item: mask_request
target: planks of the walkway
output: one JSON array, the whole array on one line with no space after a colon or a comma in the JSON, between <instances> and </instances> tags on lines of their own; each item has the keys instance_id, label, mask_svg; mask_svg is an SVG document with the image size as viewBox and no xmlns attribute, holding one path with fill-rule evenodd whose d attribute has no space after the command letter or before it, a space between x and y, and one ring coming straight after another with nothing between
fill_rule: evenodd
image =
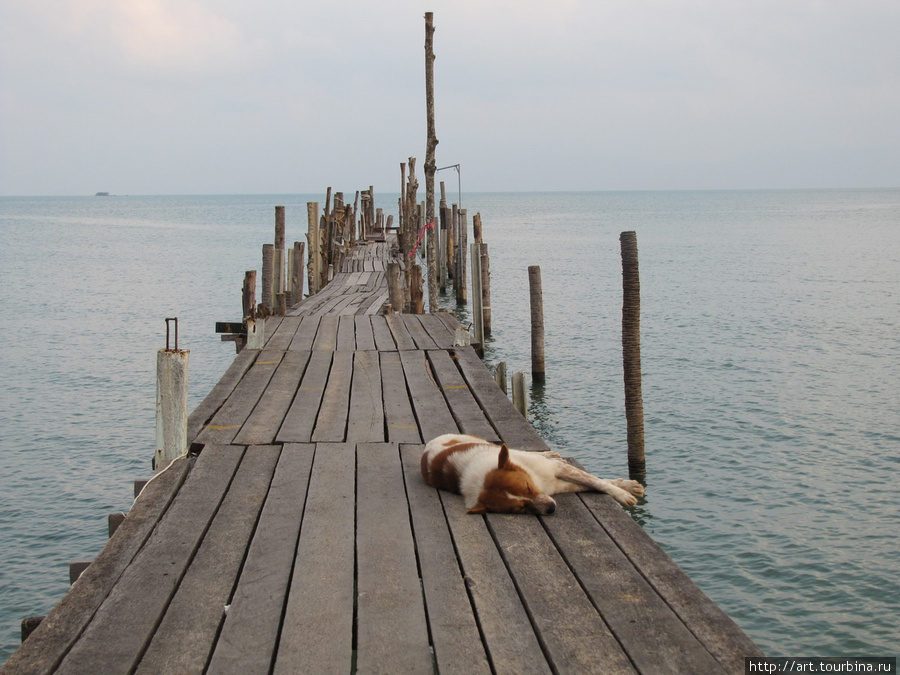
<instances>
[{"instance_id":1,"label":"planks of the walkway","mask_svg":"<svg viewBox=\"0 0 900 675\"><path fill-rule=\"evenodd\" d=\"M325 314L306 300L310 312L269 320L265 349L243 351L190 420L197 459L179 461L152 481L93 565L3 668L2 673L501 673L742 673L744 656L759 656L758 649L609 497L597 494L563 495L553 516L467 516L460 497L426 487L418 470L423 442L442 433L460 430L536 451L547 446L512 406L470 347L453 347L455 321L448 315ZM342 307L376 307L363 300ZM380 289L356 289L372 298Z\"/></svg>"}]
</instances>

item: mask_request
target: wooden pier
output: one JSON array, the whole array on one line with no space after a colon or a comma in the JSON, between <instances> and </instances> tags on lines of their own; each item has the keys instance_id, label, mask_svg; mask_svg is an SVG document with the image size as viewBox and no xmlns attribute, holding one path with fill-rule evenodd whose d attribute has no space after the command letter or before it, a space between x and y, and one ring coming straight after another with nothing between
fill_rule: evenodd
<instances>
[{"instance_id":1,"label":"wooden pier","mask_svg":"<svg viewBox=\"0 0 900 675\"><path fill-rule=\"evenodd\" d=\"M552 516L467 515L460 497L426 487L418 469L423 442L442 433L462 431L523 449L546 450L546 444L509 402L471 347L454 347L455 319L449 314L378 314L387 298L386 269L393 248L389 242L356 242L331 283L278 318L267 318L264 348L243 350L189 420L189 438L199 455L177 460L148 484L115 534L73 587L3 667L2 673L420 673L636 673L661 674L744 673L744 657L762 655L744 633L704 594L609 496L592 493L562 495Z\"/></svg>"}]
</instances>

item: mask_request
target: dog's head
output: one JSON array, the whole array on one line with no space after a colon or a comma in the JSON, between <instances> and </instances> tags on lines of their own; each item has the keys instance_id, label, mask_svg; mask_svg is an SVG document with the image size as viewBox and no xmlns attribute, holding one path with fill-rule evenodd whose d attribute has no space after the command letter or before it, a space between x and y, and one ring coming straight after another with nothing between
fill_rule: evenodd
<instances>
[{"instance_id":1,"label":"dog's head","mask_svg":"<svg viewBox=\"0 0 900 675\"><path fill-rule=\"evenodd\" d=\"M485 477L483 488L475 506L469 509L468 513L478 514L487 512L504 513L528 513L538 515L552 514L555 510L556 504L552 497L539 491L525 469L511 460L507 445L503 444L500 450L497 468L491 470Z\"/></svg>"}]
</instances>

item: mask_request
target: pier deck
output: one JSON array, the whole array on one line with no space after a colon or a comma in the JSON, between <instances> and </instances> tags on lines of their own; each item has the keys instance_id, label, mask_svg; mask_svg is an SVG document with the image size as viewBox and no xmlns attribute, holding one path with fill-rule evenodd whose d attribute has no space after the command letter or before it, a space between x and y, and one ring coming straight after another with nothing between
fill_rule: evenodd
<instances>
[{"instance_id":1,"label":"pier deck","mask_svg":"<svg viewBox=\"0 0 900 675\"><path fill-rule=\"evenodd\" d=\"M3 668L2 673L432 673L743 673L743 657L761 653L609 496L592 493L561 495L554 516L467 515L460 497L426 487L418 471L422 442L445 432L466 432L523 449L546 450L546 445L501 392L471 347L453 347L455 320L449 315L377 315L387 293L384 282L385 243L361 244L328 287L267 324L264 349L244 349L190 419L190 437L202 450L197 458L178 460L151 481L111 540L74 586Z\"/></svg>"}]
</instances>

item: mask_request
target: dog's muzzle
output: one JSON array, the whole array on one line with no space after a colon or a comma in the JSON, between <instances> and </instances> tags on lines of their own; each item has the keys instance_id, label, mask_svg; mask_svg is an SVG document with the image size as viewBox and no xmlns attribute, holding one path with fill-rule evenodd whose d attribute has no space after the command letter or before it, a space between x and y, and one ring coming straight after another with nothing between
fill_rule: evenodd
<instances>
[{"instance_id":1,"label":"dog's muzzle","mask_svg":"<svg viewBox=\"0 0 900 675\"><path fill-rule=\"evenodd\" d=\"M556 502L548 495L541 495L527 502L527 512L537 515L549 515L554 513L556 509Z\"/></svg>"}]
</instances>

